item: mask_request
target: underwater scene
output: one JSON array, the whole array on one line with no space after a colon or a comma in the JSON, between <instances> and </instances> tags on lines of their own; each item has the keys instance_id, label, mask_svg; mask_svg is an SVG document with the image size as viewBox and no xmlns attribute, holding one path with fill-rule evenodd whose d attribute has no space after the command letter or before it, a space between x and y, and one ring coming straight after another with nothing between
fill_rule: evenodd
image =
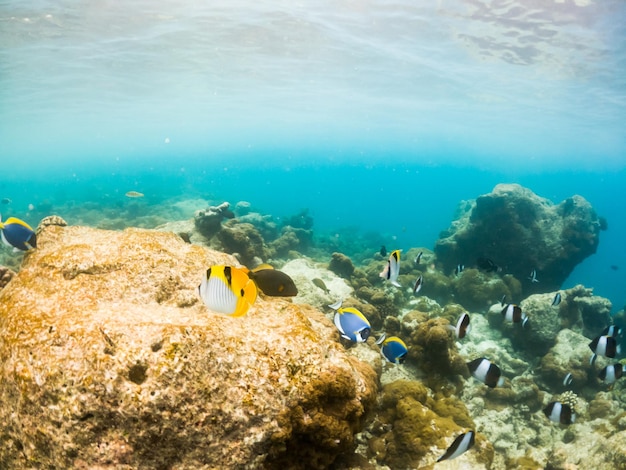
<instances>
[{"instance_id":1,"label":"underwater scene","mask_svg":"<svg viewBox=\"0 0 626 470\"><path fill-rule=\"evenodd\" d=\"M0 469L511 469L626 469L626 4L622 1L446 0L428 3L378 0L224 2L11 0L0 2L0 330Z\"/></svg>"}]
</instances>

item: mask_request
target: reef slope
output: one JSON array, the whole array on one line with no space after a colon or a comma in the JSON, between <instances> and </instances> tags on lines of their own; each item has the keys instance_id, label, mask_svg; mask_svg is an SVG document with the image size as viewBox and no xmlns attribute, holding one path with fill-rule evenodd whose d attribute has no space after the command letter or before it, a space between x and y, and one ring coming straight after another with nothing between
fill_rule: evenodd
<instances>
[{"instance_id":1,"label":"reef slope","mask_svg":"<svg viewBox=\"0 0 626 470\"><path fill-rule=\"evenodd\" d=\"M235 263L233 257L184 242L172 233L133 229L116 232L88 228L50 226L42 231L38 250L27 255L23 267L0 294L0 468L327 468L355 448L354 434L361 429L368 410L374 406L377 389L376 374L371 367L344 353L332 323L315 309L280 299L259 298L245 318L231 318L208 311L195 292L204 270L212 264Z\"/></svg>"}]
</instances>

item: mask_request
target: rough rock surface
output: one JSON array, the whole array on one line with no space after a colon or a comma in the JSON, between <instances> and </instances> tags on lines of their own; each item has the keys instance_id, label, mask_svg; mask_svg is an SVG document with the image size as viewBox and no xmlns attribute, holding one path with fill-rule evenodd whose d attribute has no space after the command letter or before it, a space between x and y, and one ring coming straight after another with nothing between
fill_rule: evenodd
<instances>
[{"instance_id":1,"label":"rough rock surface","mask_svg":"<svg viewBox=\"0 0 626 470\"><path fill-rule=\"evenodd\" d=\"M234 217L234 214L229 210L230 205L227 201L217 206L209 206L207 209L195 211L194 220L195 226L202 235L208 239L211 239L221 228L221 224L224 219L229 219Z\"/></svg>"},{"instance_id":2,"label":"rough rock surface","mask_svg":"<svg viewBox=\"0 0 626 470\"><path fill-rule=\"evenodd\" d=\"M595 252L598 245L601 220L587 201L576 194L557 205L516 184L498 184L492 192L465 203L459 216L437 242L434 251L445 272L451 272L458 263L463 263L468 267L473 265L479 257L487 257L503 268L503 273L510 273L522 281L525 294L559 289L576 265ZM531 283L528 277L532 269L537 269L538 283Z\"/></svg>"},{"instance_id":3,"label":"rough rock surface","mask_svg":"<svg viewBox=\"0 0 626 470\"><path fill-rule=\"evenodd\" d=\"M558 391L567 388L563 384L563 380L568 373L572 373L572 384L568 387L579 394L584 385L596 385L596 372L589 366L589 360L592 353L588 346L589 339L569 329L562 329L556 337L556 343L547 354L541 358L541 366L538 371L542 382L553 390ZM599 362L604 363L603 358L598 358Z\"/></svg>"},{"instance_id":4,"label":"rough rock surface","mask_svg":"<svg viewBox=\"0 0 626 470\"><path fill-rule=\"evenodd\" d=\"M4 288L15 275L15 272L9 268L5 266L0 266L0 289Z\"/></svg>"},{"instance_id":5,"label":"rough rock surface","mask_svg":"<svg viewBox=\"0 0 626 470\"><path fill-rule=\"evenodd\" d=\"M559 291L563 299L557 307L552 305L556 292L532 295L523 300L520 305L523 311L528 317L528 322L526 326L503 321L501 312L503 308L500 304L493 305L489 310L488 317L491 325L501 329L510 337L514 347L524 350L531 355L541 357L555 344L558 333L564 329L568 329L586 336L591 339L598 335L610 322L611 303L608 299L593 295L593 290L580 285L569 289Z\"/></svg>"},{"instance_id":6,"label":"rough rock surface","mask_svg":"<svg viewBox=\"0 0 626 470\"><path fill-rule=\"evenodd\" d=\"M115 232L79 227L47 226L41 234L39 248L26 256L23 268L0 294L0 468L178 468L329 468L340 455L350 455L355 445L353 436L362 426L368 410L374 406L377 384L374 370L344 352L332 323L316 310L284 300L259 297L245 318L232 318L208 311L195 292L204 269L215 263L234 263L230 256L186 243L173 233L133 229Z\"/></svg>"},{"instance_id":7,"label":"rough rock surface","mask_svg":"<svg viewBox=\"0 0 626 470\"><path fill-rule=\"evenodd\" d=\"M299 291L298 296L293 299L294 303L311 305L323 312L331 312L330 317L332 318L332 312L328 305L347 298L352 295L353 289L349 286L345 280L329 270L319 266L305 258L288 261L281 269L281 270L290 276L294 281ZM326 288L326 290L312 282L316 279L321 280Z\"/></svg>"}]
</instances>

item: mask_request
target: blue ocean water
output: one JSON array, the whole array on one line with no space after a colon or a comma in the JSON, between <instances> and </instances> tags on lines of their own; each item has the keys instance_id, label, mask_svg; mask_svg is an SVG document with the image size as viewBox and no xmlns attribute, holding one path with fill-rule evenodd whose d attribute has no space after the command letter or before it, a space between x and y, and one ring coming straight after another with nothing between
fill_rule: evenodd
<instances>
[{"instance_id":1,"label":"blue ocean water","mask_svg":"<svg viewBox=\"0 0 626 470\"><path fill-rule=\"evenodd\" d=\"M491 191L498 182L519 183L556 203L576 193L585 197L608 222L609 229L601 234L599 250L576 269L564 287L580 282L612 300L615 312L626 304L626 188L626 27L626 4L620 0L555 2L509 1L443 1L422 6L408 1L201 2L147 1L90 3L40 0L0 2L0 157L4 168L0 177L0 197L12 198L11 206L0 210L36 223L27 204L63 206L71 202L78 213L87 202L109 207L126 203L122 194L131 189L145 193L145 204L157 205L174 198L197 197L234 202L246 199L262 212L285 218L307 208L314 219L316 233L334 233L342 237L373 232L372 245L382 239L389 248L432 247L440 232L449 226L459 202Z\"/></svg>"}]
</instances>

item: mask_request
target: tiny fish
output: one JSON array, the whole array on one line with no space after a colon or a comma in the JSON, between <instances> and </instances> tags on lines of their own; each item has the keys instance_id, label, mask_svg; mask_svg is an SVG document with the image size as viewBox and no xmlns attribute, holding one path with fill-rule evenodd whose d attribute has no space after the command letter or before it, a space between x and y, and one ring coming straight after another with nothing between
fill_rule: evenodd
<instances>
[{"instance_id":1,"label":"tiny fish","mask_svg":"<svg viewBox=\"0 0 626 470\"><path fill-rule=\"evenodd\" d=\"M0 200L0 204L7 205L11 203L13 201L9 198L3 198Z\"/></svg>"},{"instance_id":2,"label":"tiny fish","mask_svg":"<svg viewBox=\"0 0 626 470\"><path fill-rule=\"evenodd\" d=\"M477 266L482 270L486 272L501 272L502 268L495 264L491 259L484 257L479 257L477 260Z\"/></svg>"},{"instance_id":3,"label":"tiny fish","mask_svg":"<svg viewBox=\"0 0 626 470\"><path fill-rule=\"evenodd\" d=\"M567 404L562 403L557 401L553 401L546 406L543 411L546 416L551 421L562 424L567 425L574 423L576 416L571 407Z\"/></svg>"},{"instance_id":4,"label":"tiny fish","mask_svg":"<svg viewBox=\"0 0 626 470\"><path fill-rule=\"evenodd\" d=\"M423 251L420 251L416 257L414 261L415 263L415 265L419 265L423 254Z\"/></svg>"},{"instance_id":5,"label":"tiny fish","mask_svg":"<svg viewBox=\"0 0 626 470\"><path fill-rule=\"evenodd\" d=\"M386 257L387 255L387 250L385 246L386 245L382 245L380 249L380 254L382 257Z\"/></svg>"},{"instance_id":6,"label":"tiny fish","mask_svg":"<svg viewBox=\"0 0 626 470\"><path fill-rule=\"evenodd\" d=\"M437 461L438 462L445 460L450 460L455 458L459 456L474 446L475 442L475 431L469 431L466 433L464 433L456 437L454 441L446 451Z\"/></svg>"},{"instance_id":7,"label":"tiny fish","mask_svg":"<svg viewBox=\"0 0 626 470\"><path fill-rule=\"evenodd\" d=\"M144 197L144 194L136 191L129 191L125 193L125 196L131 198L139 198Z\"/></svg>"},{"instance_id":8,"label":"tiny fish","mask_svg":"<svg viewBox=\"0 0 626 470\"><path fill-rule=\"evenodd\" d=\"M416 294L420 291L423 285L423 277L421 274L417 279L414 285L413 289L413 293Z\"/></svg>"},{"instance_id":9,"label":"tiny fish","mask_svg":"<svg viewBox=\"0 0 626 470\"><path fill-rule=\"evenodd\" d=\"M555 296L551 305L552 306L558 306L560 303L562 299L561 295L558 291L555 295Z\"/></svg>"},{"instance_id":10,"label":"tiny fish","mask_svg":"<svg viewBox=\"0 0 626 470\"><path fill-rule=\"evenodd\" d=\"M537 278L537 274L535 269L533 269L530 274L528 278L530 281L531 279L531 283L538 283L539 281Z\"/></svg>"},{"instance_id":11,"label":"tiny fish","mask_svg":"<svg viewBox=\"0 0 626 470\"><path fill-rule=\"evenodd\" d=\"M619 266L617 265L612 265L611 264L610 269L615 271L619 270Z\"/></svg>"},{"instance_id":12,"label":"tiny fish","mask_svg":"<svg viewBox=\"0 0 626 470\"><path fill-rule=\"evenodd\" d=\"M501 370L497 365L482 357L474 360L467 363L467 366L472 376L489 387L494 388L500 386L504 383L504 379L501 375Z\"/></svg>"},{"instance_id":13,"label":"tiny fish","mask_svg":"<svg viewBox=\"0 0 626 470\"><path fill-rule=\"evenodd\" d=\"M390 255L387 264L383 270L383 271L378 275L384 279L389 280L391 284L397 287L401 287L397 280L399 275L400 265L400 250L394 250Z\"/></svg>"},{"instance_id":14,"label":"tiny fish","mask_svg":"<svg viewBox=\"0 0 626 470\"><path fill-rule=\"evenodd\" d=\"M505 293L502 297L500 302L502 307L504 307L506 304L506 295Z\"/></svg>"},{"instance_id":15,"label":"tiny fish","mask_svg":"<svg viewBox=\"0 0 626 470\"><path fill-rule=\"evenodd\" d=\"M464 265L463 264L459 264L455 267L454 274L457 276L462 273L464 269Z\"/></svg>"},{"instance_id":16,"label":"tiny fish","mask_svg":"<svg viewBox=\"0 0 626 470\"><path fill-rule=\"evenodd\" d=\"M573 377L571 373L567 373L564 378L563 383L564 386L570 386L573 380Z\"/></svg>"},{"instance_id":17,"label":"tiny fish","mask_svg":"<svg viewBox=\"0 0 626 470\"><path fill-rule=\"evenodd\" d=\"M314 278L313 280L312 278L312 283L323 291L328 294L330 292L329 291L323 280L319 278Z\"/></svg>"}]
</instances>

